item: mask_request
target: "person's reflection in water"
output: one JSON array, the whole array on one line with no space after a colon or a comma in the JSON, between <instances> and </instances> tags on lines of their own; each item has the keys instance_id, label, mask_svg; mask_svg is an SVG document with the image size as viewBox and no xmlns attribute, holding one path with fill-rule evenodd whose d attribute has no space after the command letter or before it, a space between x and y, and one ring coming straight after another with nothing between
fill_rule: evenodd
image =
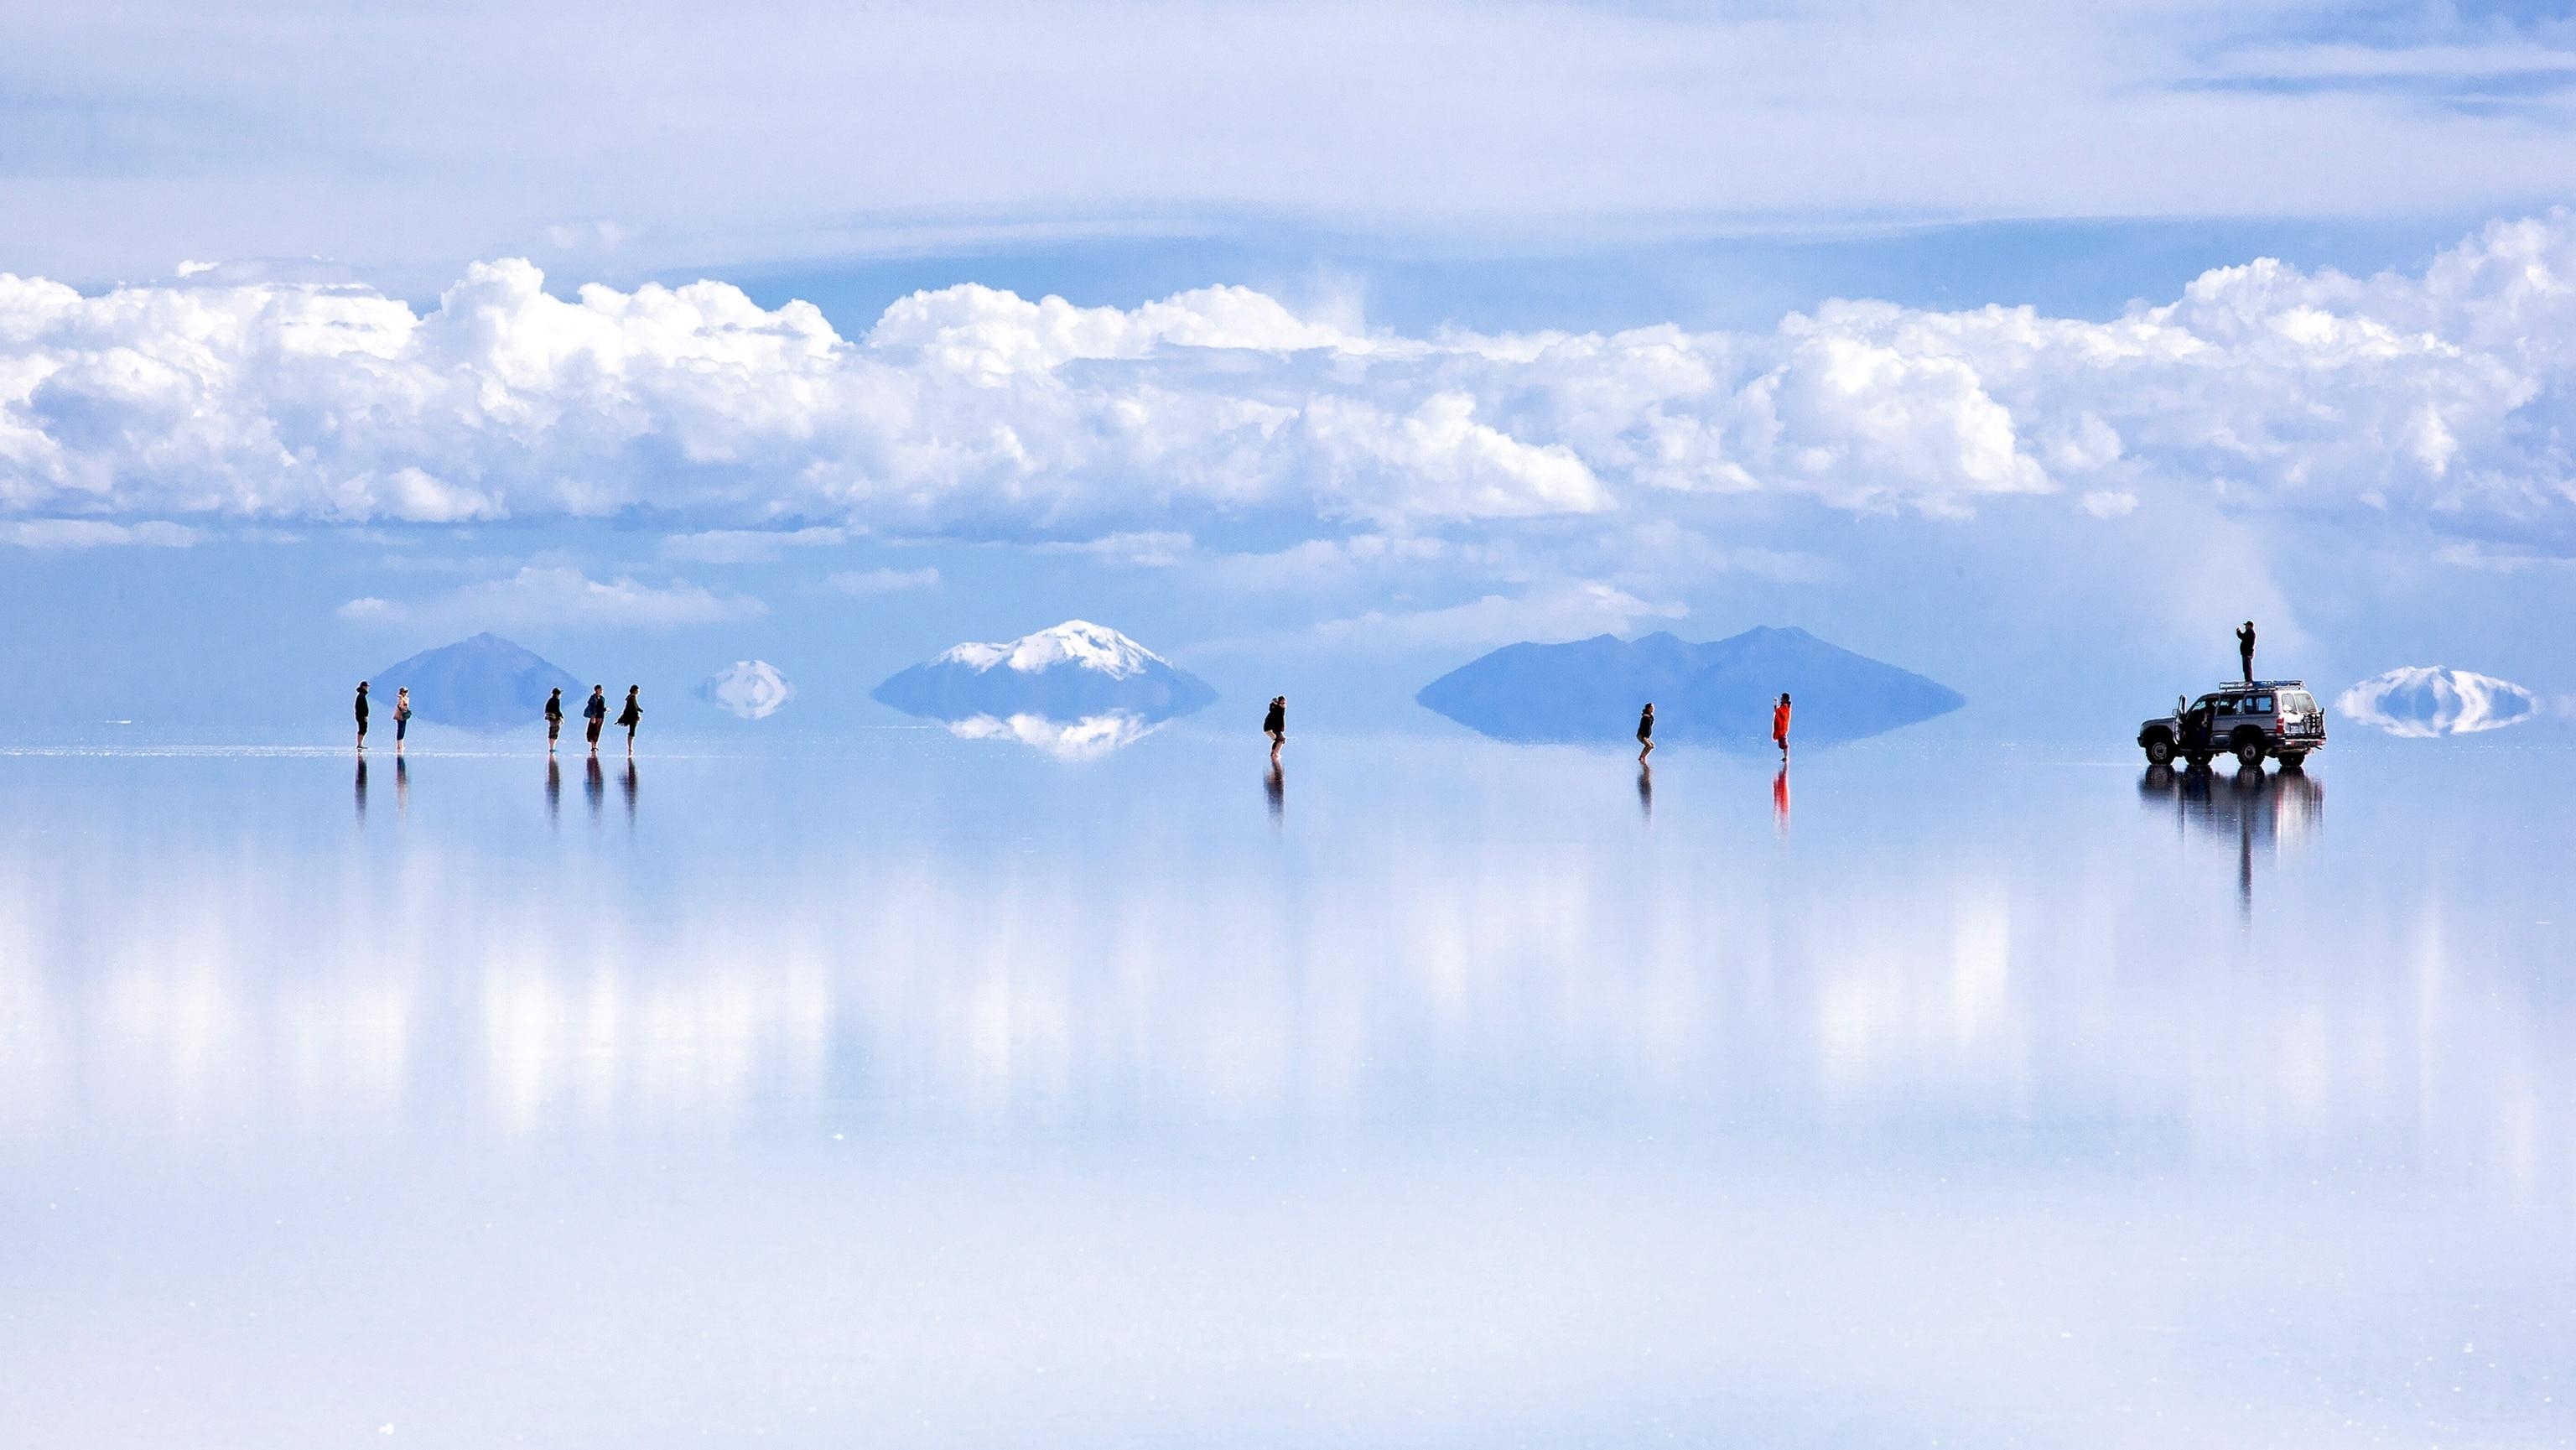
<instances>
[{"instance_id":1,"label":"person's reflection in water","mask_svg":"<svg viewBox=\"0 0 2576 1450\"><path fill-rule=\"evenodd\" d=\"M1637 790L1642 815L1647 821L1651 821L1653 799L1652 768L1641 760L1637 781Z\"/></svg>"},{"instance_id":2,"label":"person's reflection in water","mask_svg":"<svg viewBox=\"0 0 2576 1450\"><path fill-rule=\"evenodd\" d=\"M1772 790L1775 830L1779 836L1786 838L1790 827L1791 807L1788 764L1784 760L1773 781Z\"/></svg>"},{"instance_id":3,"label":"person's reflection in water","mask_svg":"<svg viewBox=\"0 0 2576 1450\"><path fill-rule=\"evenodd\" d=\"M591 817L595 826L600 821L604 800L605 780L598 758L593 754L586 763L585 792Z\"/></svg>"},{"instance_id":4,"label":"person's reflection in water","mask_svg":"<svg viewBox=\"0 0 2576 1450\"><path fill-rule=\"evenodd\" d=\"M2249 923L2252 915L2254 856L2257 812L2267 804L2259 798L2264 794L2267 778L2260 764L2250 768L2239 768L2231 786L2237 797L2238 853L2238 885L2240 913Z\"/></svg>"},{"instance_id":5,"label":"person's reflection in water","mask_svg":"<svg viewBox=\"0 0 2576 1450\"><path fill-rule=\"evenodd\" d=\"M637 802L638 780L635 764L630 756L621 779L621 788L628 822L631 830L635 820Z\"/></svg>"},{"instance_id":6,"label":"person's reflection in water","mask_svg":"<svg viewBox=\"0 0 2576 1450\"><path fill-rule=\"evenodd\" d=\"M1274 756L1264 777L1264 785L1270 819L1275 826L1284 823L1284 778L1283 769L1278 759Z\"/></svg>"},{"instance_id":7,"label":"person's reflection in water","mask_svg":"<svg viewBox=\"0 0 2576 1450\"><path fill-rule=\"evenodd\" d=\"M408 780L408 769L407 758L398 751L396 766L396 783L398 818L407 814Z\"/></svg>"},{"instance_id":8,"label":"person's reflection in water","mask_svg":"<svg viewBox=\"0 0 2576 1450\"><path fill-rule=\"evenodd\" d=\"M354 786L356 816L359 824L363 825L366 817L368 782L368 767L366 758L362 755L357 759Z\"/></svg>"},{"instance_id":9,"label":"person's reflection in water","mask_svg":"<svg viewBox=\"0 0 2576 1450\"><path fill-rule=\"evenodd\" d=\"M550 754L547 765L545 794L547 812L550 825L559 825L560 787L560 765Z\"/></svg>"}]
</instances>

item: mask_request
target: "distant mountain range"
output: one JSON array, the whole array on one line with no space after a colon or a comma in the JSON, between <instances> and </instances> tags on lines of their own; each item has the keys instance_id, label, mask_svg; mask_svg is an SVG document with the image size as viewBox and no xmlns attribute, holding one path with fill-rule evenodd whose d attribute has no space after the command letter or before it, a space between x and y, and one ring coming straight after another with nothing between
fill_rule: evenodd
<instances>
[{"instance_id":1,"label":"distant mountain range","mask_svg":"<svg viewBox=\"0 0 2576 1450\"><path fill-rule=\"evenodd\" d=\"M1115 630L1076 619L1005 643L963 643L887 679L873 692L874 698L905 713L952 722L1020 717L1070 723L1111 715L1133 716L1140 725L1156 723L1198 710L1217 699L1213 688Z\"/></svg>"},{"instance_id":2,"label":"distant mountain range","mask_svg":"<svg viewBox=\"0 0 2576 1450\"><path fill-rule=\"evenodd\" d=\"M537 723L550 689L565 689L567 717L577 717L583 691L574 676L516 643L487 632L456 643L425 651L388 666L369 677L377 717L389 721L396 690L408 686L415 716L420 720L480 731L500 730Z\"/></svg>"},{"instance_id":3,"label":"distant mountain range","mask_svg":"<svg viewBox=\"0 0 2576 1450\"><path fill-rule=\"evenodd\" d=\"M1716 642L1692 644L1663 631L1628 642L1608 635L1566 644L1514 644L1494 651L1428 684L1416 697L1420 704L1490 737L1519 742L1602 742L1632 739L1641 707L1651 700L1657 709L1656 740L1767 750L1772 706L1783 691L1793 698L1793 742L1830 743L1872 736L1950 712L1966 703L1963 696L1935 681L1822 641L1802 629L1759 627Z\"/></svg>"}]
</instances>

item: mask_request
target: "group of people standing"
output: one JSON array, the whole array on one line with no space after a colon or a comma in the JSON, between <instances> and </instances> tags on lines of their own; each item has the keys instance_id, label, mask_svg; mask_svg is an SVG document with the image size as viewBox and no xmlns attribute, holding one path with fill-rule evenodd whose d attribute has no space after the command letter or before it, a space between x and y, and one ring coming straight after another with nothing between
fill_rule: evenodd
<instances>
[{"instance_id":1,"label":"group of people standing","mask_svg":"<svg viewBox=\"0 0 2576 1450\"><path fill-rule=\"evenodd\" d=\"M589 750L595 756L607 715L607 705L603 686L595 685L582 711ZM616 722L627 731L627 755L633 756L635 734L641 718L640 686L631 685ZM549 753L553 753L564 719L561 688L551 690L543 711L546 722Z\"/></svg>"},{"instance_id":2,"label":"group of people standing","mask_svg":"<svg viewBox=\"0 0 2576 1450\"><path fill-rule=\"evenodd\" d=\"M582 711L589 750L595 755L609 715L603 685L595 685ZM641 720L640 686L631 685L615 722L626 730L627 755L633 756L636 732ZM354 707L357 750L365 751L370 724L370 683L362 680L356 688ZM565 716L561 688L552 689L543 709L550 755L555 750ZM398 755L402 752L409 720L413 713L408 687L398 687L394 715Z\"/></svg>"},{"instance_id":3,"label":"group of people standing","mask_svg":"<svg viewBox=\"0 0 2576 1450\"><path fill-rule=\"evenodd\" d=\"M1783 691L1773 709L1771 728L1772 738L1785 764L1789 754L1789 734L1792 706L1790 695ZM1638 759L1642 766L1655 748L1652 736L1655 720L1654 704L1649 702L1644 705L1637 727L1636 737L1641 747Z\"/></svg>"}]
</instances>

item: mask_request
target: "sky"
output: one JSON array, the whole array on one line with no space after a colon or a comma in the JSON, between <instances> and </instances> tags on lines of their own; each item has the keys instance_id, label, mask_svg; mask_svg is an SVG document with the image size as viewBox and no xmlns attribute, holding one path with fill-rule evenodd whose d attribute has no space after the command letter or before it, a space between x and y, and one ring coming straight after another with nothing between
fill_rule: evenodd
<instances>
[{"instance_id":1,"label":"sky","mask_svg":"<svg viewBox=\"0 0 2576 1450\"><path fill-rule=\"evenodd\" d=\"M2123 721L2233 668L2232 625L2256 617L2270 667L2336 687L2399 666L2447 666L2520 682L2562 714L2576 671L2559 626L2575 561L2576 24L2533 5L1275 4L682 6L17 5L0 16L0 731L74 734L111 720L289 730L338 719L357 676L483 628L669 700L735 659L770 660L798 690L776 720L812 730L885 721L866 689L941 648L1085 617L1123 630L1206 677L1244 711L1286 689L1316 723L1408 725L1419 684L1500 643L1668 629L1692 639L1787 623L1946 681L1984 707Z\"/></svg>"}]
</instances>

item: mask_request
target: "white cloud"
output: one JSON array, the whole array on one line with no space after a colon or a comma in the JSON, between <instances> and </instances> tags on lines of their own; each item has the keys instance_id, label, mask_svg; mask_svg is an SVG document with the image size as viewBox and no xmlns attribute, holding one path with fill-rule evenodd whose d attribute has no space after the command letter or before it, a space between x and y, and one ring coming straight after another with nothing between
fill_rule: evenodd
<instances>
[{"instance_id":1,"label":"white cloud","mask_svg":"<svg viewBox=\"0 0 2576 1450\"><path fill-rule=\"evenodd\" d=\"M2356 279L2263 261L2204 274L2176 300L2096 322L1996 306L1961 313L1835 301L1763 333L1390 334L1307 317L1245 288L1210 288L1130 309L1080 307L969 286L902 299L863 337L845 338L802 302L766 310L723 283L550 294L528 263L478 264L428 311L342 283L255 282L81 293L44 281L0 276L0 508L29 522L113 510L186 518L448 522L655 513L705 526L665 541L670 557L740 562L875 531L1024 541L1096 530L1093 548L1144 563L1179 557L1193 518L1292 519L1314 534L1426 535L1509 519L1557 519L1617 530L1686 515L1710 495L1793 500L1851 512L1965 518L1996 507L2094 516L2117 528L2193 503L2234 513L2344 511L2500 532L2576 523L2560 443L2576 419L2576 214L2489 227L2416 274ZM824 521L793 531L755 527L780 516Z\"/></svg>"},{"instance_id":2,"label":"white cloud","mask_svg":"<svg viewBox=\"0 0 2576 1450\"><path fill-rule=\"evenodd\" d=\"M667 536L662 542L661 553L668 558L723 564L759 563L778 559L788 549L841 546L851 537L850 531L839 527L814 526L791 530L720 529Z\"/></svg>"},{"instance_id":3,"label":"white cloud","mask_svg":"<svg viewBox=\"0 0 2576 1450\"><path fill-rule=\"evenodd\" d=\"M2359 682L2338 696L2337 710L2357 722L2405 738L2432 738L2480 733L2524 722L2538 713L2539 703L2533 692L2517 684L2489 676L2442 667L2402 667Z\"/></svg>"},{"instance_id":4,"label":"white cloud","mask_svg":"<svg viewBox=\"0 0 2576 1450\"><path fill-rule=\"evenodd\" d=\"M911 570L884 568L834 572L823 580L823 587L833 592L857 596L864 596L938 588L942 576L934 566Z\"/></svg>"},{"instance_id":5,"label":"white cloud","mask_svg":"<svg viewBox=\"0 0 2576 1450\"><path fill-rule=\"evenodd\" d=\"M574 567L528 565L507 577L473 582L423 601L396 601L372 596L347 601L337 613L354 623L433 627L461 632L489 628L622 629L656 631L747 620L765 615L766 605L750 596L716 592L681 579L654 586L626 576L598 582Z\"/></svg>"},{"instance_id":6,"label":"white cloud","mask_svg":"<svg viewBox=\"0 0 2576 1450\"><path fill-rule=\"evenodd\" d=\"M190 547L202 537L196 529L167 522L151 521L129 525L97 520L63 518L0 522L0 544L35 550L66 550L121 546Z\"/></svg>"},{"instance_id":7,"label":"white cloud","mask_svg":"<svg viewBox=\"0 0 2576 1450\"><path fill-rule=\"evenodd\" d=\"M744 720L760 720L775 714L795 697L795 688L777 668L764 660L736 661L701 683L696 690L699 697Z\"/></svg>"}]
</instances>

